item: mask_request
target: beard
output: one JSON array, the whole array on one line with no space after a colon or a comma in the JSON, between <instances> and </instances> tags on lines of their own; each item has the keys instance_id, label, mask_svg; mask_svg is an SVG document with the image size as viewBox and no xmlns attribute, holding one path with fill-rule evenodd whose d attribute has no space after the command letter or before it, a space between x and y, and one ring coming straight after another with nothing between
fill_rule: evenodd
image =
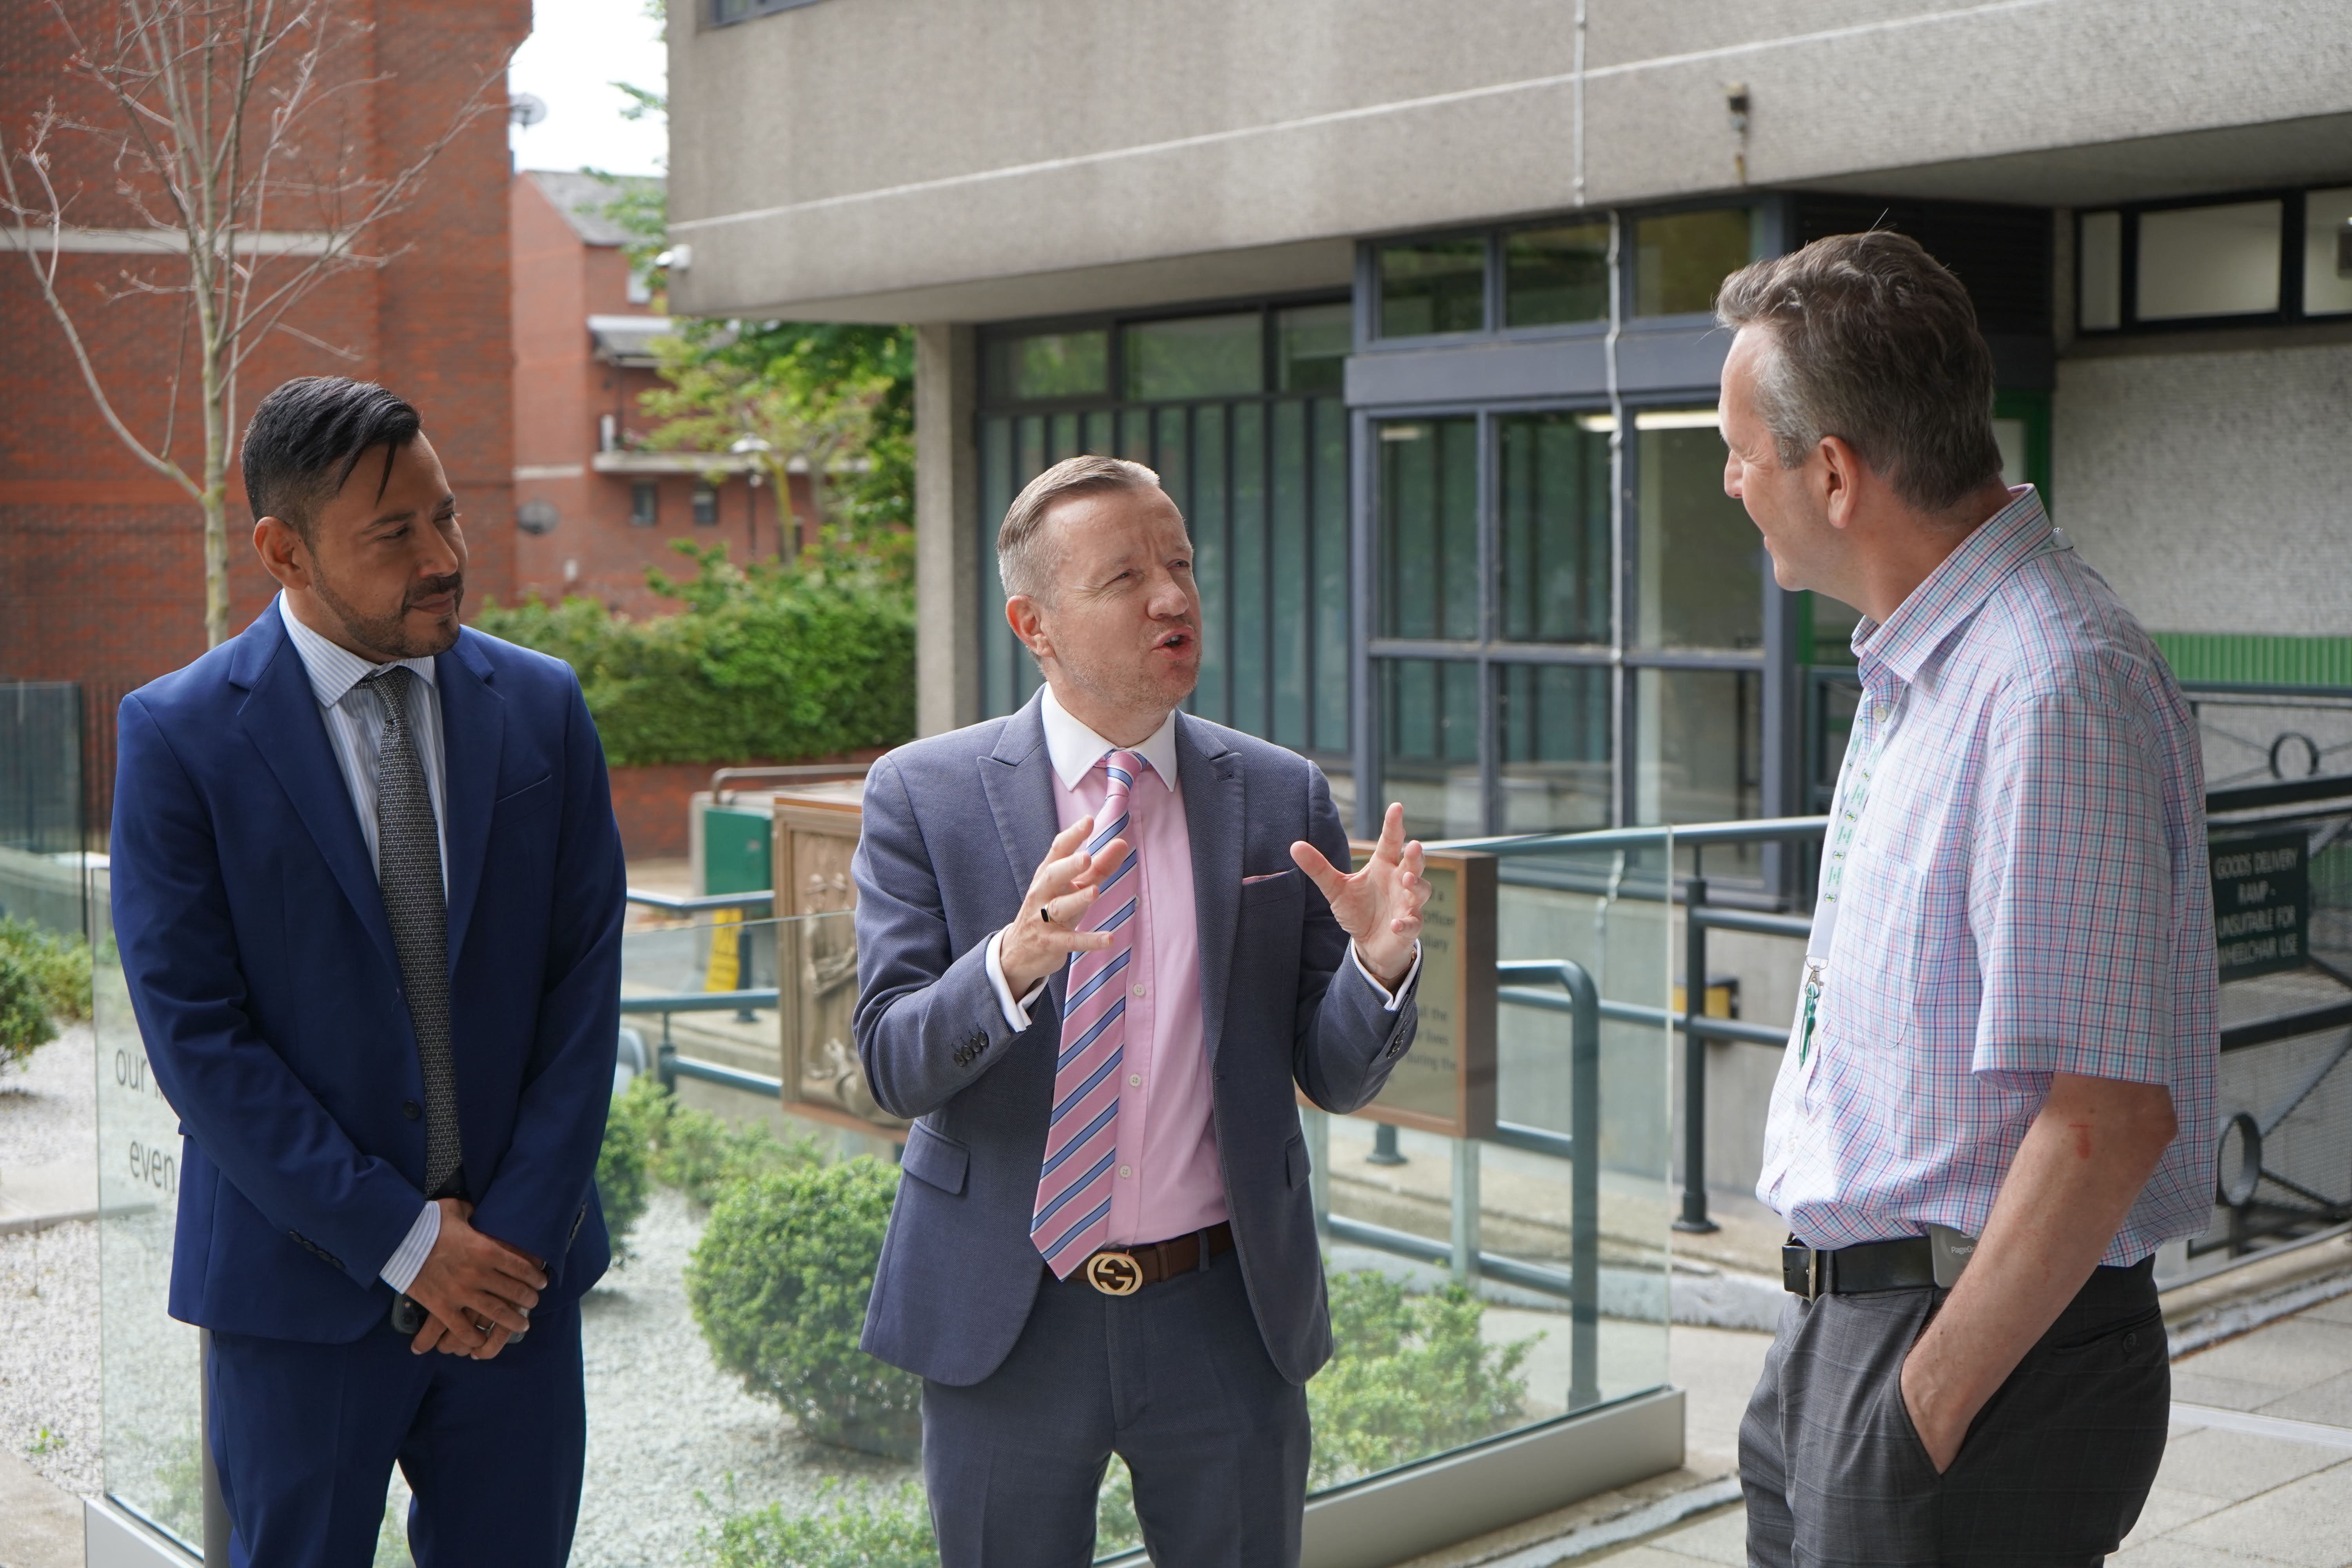
<instances>
[{"instance_id":1,"label":"beard","mask_svg":"<svg viewBox=\"0 0 2352 1568\"><path fill-rule=\"evenodd\" d=\"M463 572L413 584L404 594L400 607L386 616L369 616L343 598L317 567L313 560L312 586L320 598L338 618L353 645L383 661L433 657L453 647L458 637L457 611L462 608ZM437 627L422 637L410 634L404 617L413 601L446 592L457 595L446 629Z\"/></svg>"},{"instance_id":2,"label":"beard","mask_svg":"<svg viewBox=\"0 0 2352 1568\"><path fill-rule=\"evenodd\" d=\"M1056 658L1059 672L1072 683L1108 707L1133 711L1170 709L1181 704L1198 685L1197 660L1181 689L1166 686L1130 664L1106 668L1082 668L1066 659ZM1198 634L1188 629L1198 647Z\"/></svg>"}]
</instances>

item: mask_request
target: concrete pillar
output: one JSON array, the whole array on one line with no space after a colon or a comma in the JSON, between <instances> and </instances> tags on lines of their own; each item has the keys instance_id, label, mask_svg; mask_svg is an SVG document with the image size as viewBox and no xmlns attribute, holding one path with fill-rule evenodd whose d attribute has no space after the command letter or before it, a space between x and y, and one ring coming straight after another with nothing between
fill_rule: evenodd
<instances>
[{"instance_id":1,"label":"concrete pillar","mask_svg":"<svg viewBox=\"0 0 2352 1568\"><path fill-rule=\"evenodd\" d=\"M975 722L980 717L979 571L983 567L979 538L975 412L977 357L974 328L967 324L918 325L915 398L918 734L929 736Z\"/></svg>"}]
</instances>

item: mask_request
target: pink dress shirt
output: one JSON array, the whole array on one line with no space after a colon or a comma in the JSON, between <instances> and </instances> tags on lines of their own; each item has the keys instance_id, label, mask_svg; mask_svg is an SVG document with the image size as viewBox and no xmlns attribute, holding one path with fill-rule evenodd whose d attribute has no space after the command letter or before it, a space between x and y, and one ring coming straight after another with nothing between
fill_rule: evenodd
<instances>
[{"instance_id":1,"label":"pink dress shirt","mask_svg":"<svg viewBox=\"0 0 2352 1568\"><path fill-rule=\"evenodd\" d=\"M1149 1244L1174 1238L1229 1219L1217 1148L1201 994L1197 912L1186 811L1179 777L1173 711L1153 735L1134 749L1150 765L1130 792L1129 840L1142 880L1134 951L1150 962L1130 966L1124 1071L1117 1125L1117 1160L1107 1241L1115 1245ZM1098 812L1109 784L1100 763L1111 745L1063 708L1049 687L1042 696L1042 717L1053 771L1058 828ZM1007 1022L1025 1030L1044 984L1016 1001L1003 975L994 936L987 945L986 968ZM1419 969L1418 943L1412 966L1396 994L1364 975L1391 1011ZM1350 942L1350 962L1362 968Z\"/></svg>"}]
</instances>

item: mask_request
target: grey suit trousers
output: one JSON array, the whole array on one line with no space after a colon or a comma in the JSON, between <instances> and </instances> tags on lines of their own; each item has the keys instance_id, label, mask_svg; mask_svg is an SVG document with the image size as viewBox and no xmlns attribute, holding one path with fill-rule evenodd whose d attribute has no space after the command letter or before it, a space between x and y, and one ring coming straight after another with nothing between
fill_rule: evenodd
<instances>
[{"instance_id":1,"label":"grey suit trousers","mask_svg":"<svg viewBox=\"0 0 2352 1568\"><path fill-rule=\"evenodd\" d=\"M2097 1564L2135 1524L2165 1449L2170 1394L2168 1346L2148 1259L2130 1268L2101 1268L1979 1413L1948 1470L1937 1474L1900 1394L1900 1367L1948 1292L1930 1288L1790 1300L1740 1431L1740 1470L1748 1510L1748 1559L1759 1568L1790 1565Z\"/></svg>"},{"instance_id":2,"label":"grey suit trousers","mask_svg":"<svg viewBox=\"0 0 2352 1568\"><path fill-rule=\"evenodd\" d=\"M1176 1276L1123 1299L1102 1295L1079 1276L1041 1283L1034 1307L1011 1354L993 1374L969 1387L926 1381L923 1398L924 1468L943 1568L1083 1568L1094 1556L1097 1491L1113 1451L1126 1458L1133 1478L1135 1508L1152 1562L1174 1568L1296 1568L1310 1447L1306 1393L1276 1371L1255 1323L1237 1254L1227 1251L1202 1269Z\"/></svg>"}]
</instances>

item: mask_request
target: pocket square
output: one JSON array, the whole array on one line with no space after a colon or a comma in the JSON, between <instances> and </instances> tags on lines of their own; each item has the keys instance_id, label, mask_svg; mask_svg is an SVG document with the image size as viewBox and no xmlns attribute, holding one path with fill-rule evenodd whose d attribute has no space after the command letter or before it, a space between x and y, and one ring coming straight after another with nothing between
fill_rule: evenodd
<instances>
[{"instance_id":1,"label":"pocket square","mask_svg":"<svg viewBox=\"0 0 2352 1568\"><path fill-rule=\"evenodd\" d=\"M1245 877L1240 884L1244 887L1272 880L1293 874L1290 869Z\"/></svg>"}]
</instances>

